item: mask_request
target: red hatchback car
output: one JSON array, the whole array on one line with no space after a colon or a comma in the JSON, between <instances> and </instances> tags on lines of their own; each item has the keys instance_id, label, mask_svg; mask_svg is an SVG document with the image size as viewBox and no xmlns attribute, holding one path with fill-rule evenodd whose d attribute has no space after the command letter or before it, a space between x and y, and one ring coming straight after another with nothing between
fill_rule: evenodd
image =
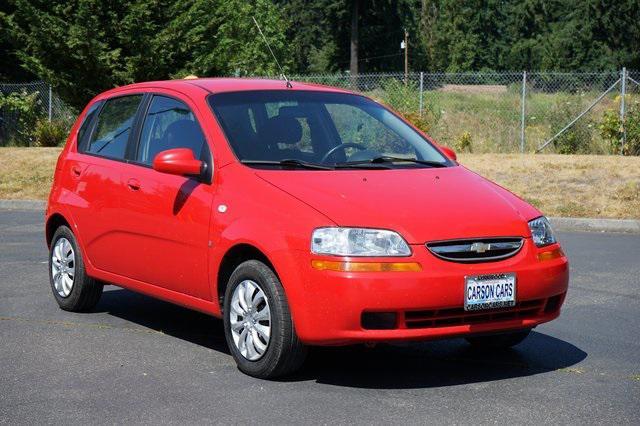
<instances>
[{"instance_id":1,"label":"red hatchback car","mask_svg":"<svg viewBox=\"0 0 640 426\"><path fill-rule=\"evenodd\" d=\"M463 336L473 345L496 348L513 346L523 340L533 327L558 317L568 286L568 263L546 219L539 211L506 190L457 164L454 152L440 146L390 110L364 96L330 87L278 81L238 79L202 79L141 83L110 90L93 99L79 117L58 160L46 213L46 240L50 250L50 282L57 304L69 311L89 310L97 303L107 282L223 318L226 340L241 371L257 377L271 378L291 373L303 363L308 345L343 345L361 342L423 340Z\"/></svg>"}]
</instances>

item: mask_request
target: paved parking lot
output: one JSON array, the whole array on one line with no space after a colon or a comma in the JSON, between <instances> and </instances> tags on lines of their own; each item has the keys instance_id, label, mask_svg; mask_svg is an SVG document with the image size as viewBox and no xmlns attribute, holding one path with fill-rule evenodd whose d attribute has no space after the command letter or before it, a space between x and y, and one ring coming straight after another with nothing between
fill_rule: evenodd
<instances>
[{"instance_id":1,"label":"paved parking lot","mask_svg":"<svg viewBox=\"0 0 640 426\"><path fill-rule=\"evenodd\" d=\"M225 346L221 321L118 288L109 287L94 312L80 315L59 310L50 292L46 270L47 253L42 236L42 213L30 211L0 211L0 422L15 423L375 423L589 423L640 424L640 235L585 233L564 233L559 236L573 264L569 296L560 319L537 328L530 338L514 350L495 355L473 352L462 340L379 346L373 349L355 348L315 349L303 373L284 382L269 382L250 378L238 372Z\"/></svg>"}]
</instances>

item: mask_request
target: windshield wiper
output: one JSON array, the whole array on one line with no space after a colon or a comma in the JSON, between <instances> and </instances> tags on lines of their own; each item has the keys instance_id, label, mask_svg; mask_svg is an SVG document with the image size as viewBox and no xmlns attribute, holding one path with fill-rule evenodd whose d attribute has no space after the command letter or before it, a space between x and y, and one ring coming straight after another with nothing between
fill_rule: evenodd
<instances>
[{"instance_id":1,"label":"windshield wiper","mask_svg":"<svg viewBox=\"0 0 640 426\"><path fill-rule=\"evenodd\" d=\"M342 163L337 164L337 166L351 165L368 164L379 164L386 163L403 162L407 162L430 166L431 167L446 167L447 165L443 163L432 161L415 159L411 158L405 158L389 156L380 156L370 159L366 160L350 161Z\"/></svg>"},{"instance_id":2,"label":"windshield wiper","mask_svg":"<svg viewBox=\"0 0 640 426\"><path fill-rule=\"evenodd\" d=\"M307 162L302 160L292 159L285 159L281 160L241 160L241 163L249 165L269 165L286 167L291 168L299 168L321 170L334 170L333 167L323 165L315 163Z\"/></svg>"}]
</instances>

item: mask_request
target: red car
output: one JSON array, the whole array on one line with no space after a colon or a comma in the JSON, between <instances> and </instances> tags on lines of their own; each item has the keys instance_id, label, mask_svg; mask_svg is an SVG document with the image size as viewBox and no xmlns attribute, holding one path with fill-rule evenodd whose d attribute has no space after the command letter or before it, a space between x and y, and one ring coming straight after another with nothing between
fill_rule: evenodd
<instances>
[{"instance_id":1,"label":"red car","mask_svg":"<svg viewBox=\"0 0 640 426\"><path fill-rule=\"evenodd\" d=\"M390 110L364 96L325 86L277 81L240 79L202 79L140 83L107 91L93 99L79 117L58 160L46 213L46 240L50 250L50 282L56 302L65 310L84 311L96 305L107 282L222 318L231 353L242 371L255 377L272 378L290 373L302 365L308 345L342 345L366 342L424 340L464 336L472 345L497 348L513 346L523 340L533 327L558 317L568 286L568 263L544 215L512 193L457 164L454 152L436 143Z\"/></svg>"}]
</instances>

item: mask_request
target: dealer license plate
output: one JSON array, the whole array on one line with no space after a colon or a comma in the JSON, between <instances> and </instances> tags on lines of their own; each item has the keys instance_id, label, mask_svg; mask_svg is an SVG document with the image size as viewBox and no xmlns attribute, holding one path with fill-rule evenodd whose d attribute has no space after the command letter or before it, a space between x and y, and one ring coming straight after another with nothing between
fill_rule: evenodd
<instances>
[{"instance_id":1,"label":"dealer license plate","mask_svg":"<svg viewBox=\"0 0 640 426\"><path fill-rule=\"evenodd\" d=\"M469 276L465 277L465 295L464 310L471 311L496 308L510 307L515 305L516 289L516 277L514 273L499 273L485 275Z\"/></svg>"}]
</instances>

